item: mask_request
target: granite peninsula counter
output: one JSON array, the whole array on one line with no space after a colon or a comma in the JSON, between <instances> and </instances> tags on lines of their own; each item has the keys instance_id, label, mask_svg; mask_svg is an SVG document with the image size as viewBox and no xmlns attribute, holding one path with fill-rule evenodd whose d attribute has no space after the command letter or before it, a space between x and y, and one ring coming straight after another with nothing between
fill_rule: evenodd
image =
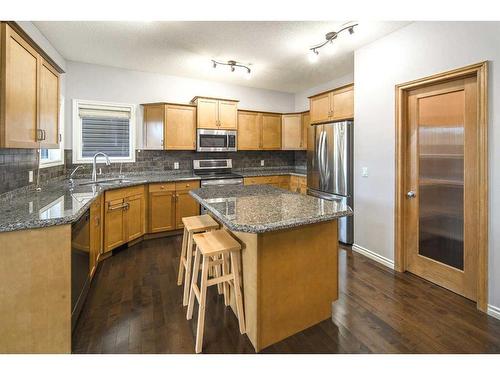
<instances>
[{"instance_id":1,"label":"granite peninsula counter","mask_svg":"<svg viewBox=\"0 0 500 375\"><path fill-rule=\"evenodd\" d=\"M265 185L229 187L210 187L193 190L189 193L218 221L242 243L242 268L244 303L247 334L257 352L264 348L331 317L331 305L338 297L338 235L337 218L352 215L352 209L338 201L328 201L295 193ZM234 294L231 289L231 305L234 311Z\"/></svg>"}]
</instances>

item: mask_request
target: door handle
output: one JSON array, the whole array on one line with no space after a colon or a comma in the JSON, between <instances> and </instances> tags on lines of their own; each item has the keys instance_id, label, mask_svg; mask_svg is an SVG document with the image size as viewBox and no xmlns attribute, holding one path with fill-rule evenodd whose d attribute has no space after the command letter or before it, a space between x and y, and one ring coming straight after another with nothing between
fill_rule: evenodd
<instances>
[{"instance_id":1,"label":"door handle","mask_svg":"<svg viewBox=\"0 0 500 375\"><path fill-rule=\"evenodd\" d=\"M416 193L413 191L408 191L407 194L407 198L411 199L416 197Z\"/></svg>"}]
</instances>

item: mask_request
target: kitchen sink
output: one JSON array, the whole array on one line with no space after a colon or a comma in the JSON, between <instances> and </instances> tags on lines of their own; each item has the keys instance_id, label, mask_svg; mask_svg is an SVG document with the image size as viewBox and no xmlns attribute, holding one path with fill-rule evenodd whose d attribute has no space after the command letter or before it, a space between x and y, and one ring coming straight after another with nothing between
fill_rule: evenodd
<instances>
[{"instance_id":1,"label":"kitchen sink","mask_svg":"<svg viewBox=\"0 0 500 375\"><path fill-rule=\"evenodd\" d=\"M144 180L134 180L122 178L114 178L112 179L107 179L99 180L95 182L90 181L79 183L78 186L92 185L101 186L105 186L118 185L128 183L145 183L148 181Z\"/></svg>"}]
</instances>

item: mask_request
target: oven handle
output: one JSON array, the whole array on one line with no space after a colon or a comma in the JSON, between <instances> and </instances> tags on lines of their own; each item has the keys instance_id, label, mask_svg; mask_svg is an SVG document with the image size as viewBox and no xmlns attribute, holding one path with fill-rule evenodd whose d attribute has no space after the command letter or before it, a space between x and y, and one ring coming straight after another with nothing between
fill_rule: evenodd
<instances>
[{"instance_id":1,"label":"oven handle","mask_svg":"<svg viewBox=\"0 0 500 375\"><path fill-rule=\"evenodd\" d=\"M230 179L232 180L224 179L219 179L217 180L211 180L201 181L201 187L210 186L234 186L243 185L243 179Z\"/></svg>"}]
</instances>

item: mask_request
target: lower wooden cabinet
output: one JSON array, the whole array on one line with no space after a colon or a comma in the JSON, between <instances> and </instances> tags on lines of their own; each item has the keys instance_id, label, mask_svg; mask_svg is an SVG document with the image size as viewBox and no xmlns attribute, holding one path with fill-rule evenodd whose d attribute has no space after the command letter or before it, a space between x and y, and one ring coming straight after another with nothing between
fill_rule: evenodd
<instances>
[{"instance_id":1,"label":"lower wooden cabinet","mask_svg":"<svg viewBox=\"0 0 500 375\"><path fill-rule=\"evenodd\" d=\"M95 272L98 258L102 251L102 226L103 222L102 217L102 197L100 196L91 204L90 211L90 275L92 276Z\"/></svg>"},{"instance_id":2,"label":"lower wooden cabinet","mask_svg":"<svg viewBox=\"0 0 500 375\"><path fill-rule=\"evenodd\" d=\"M302 194L307 194L307 181L306 177L295 176L293 175L291 176L290 177L290 187L289 189L290 191Z\"/></svg>"},{"instance_id":3,"label":"lower wooden cabinet","mask_svg":"<svg viewBox=\"0 0 500 375\"><path fill-rule=\"evenodd\" d=\"M258 184L269 185L280 188L303 194L307 194L307 184L306 177L296 176L292 175L292 176L285 175L283 176L264 176L248 177L244 178L244 185L256 185Z\"/></svg>"},{"instance_id":4,"label":"lower wooden cabinet","mask_svg":"<svg viewBox=\"0 0 500 375\"><path fill-rule=\"evenodd\" d=\"M145 202L144 185L134 187L112 190L105 193L105 199L104 244L104 252L110 251L119 246L142 236L145 232Z\"/></svg>"}]
</instances>

